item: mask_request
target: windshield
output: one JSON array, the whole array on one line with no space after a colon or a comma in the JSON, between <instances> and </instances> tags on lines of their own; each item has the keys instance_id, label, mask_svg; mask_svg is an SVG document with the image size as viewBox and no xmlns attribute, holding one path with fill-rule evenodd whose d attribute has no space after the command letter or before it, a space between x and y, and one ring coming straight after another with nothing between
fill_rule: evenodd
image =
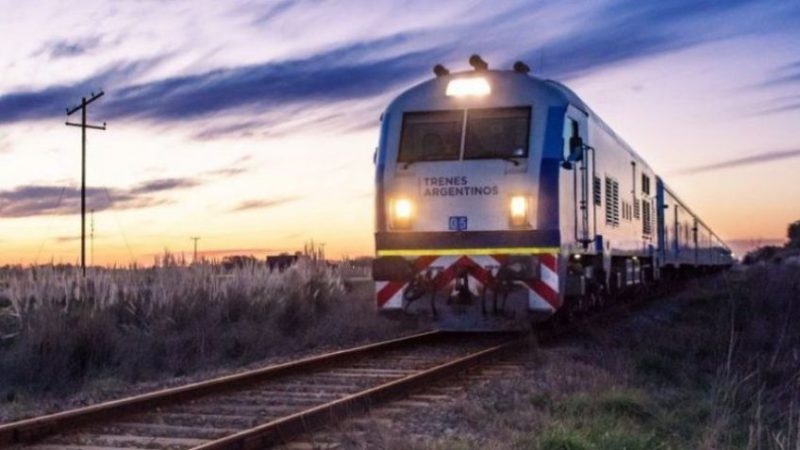
<instances>
[{"instance_id":1,"label":"windshield","mask_svg":"<svg viewBox=\"0 0 800 450\"><path fill-rule=\"evenodd\" d=\"M519 108L485 109L468 110L466 132L464 159L501 158L527 158L531 111L529 107L521 107Z\"/></svg>"},{"instance_id":2,"label":"windshield","mask_svg":"<svg viewBox=\"0 0 800 450\"><path fill-rule=\"evenodd\" d=\"M406 113L404 117L398 162L450 160L457 160L460 156L461 139L464 111L439 111L437 112L424 112Z\"/></svg>"}]
</instances>

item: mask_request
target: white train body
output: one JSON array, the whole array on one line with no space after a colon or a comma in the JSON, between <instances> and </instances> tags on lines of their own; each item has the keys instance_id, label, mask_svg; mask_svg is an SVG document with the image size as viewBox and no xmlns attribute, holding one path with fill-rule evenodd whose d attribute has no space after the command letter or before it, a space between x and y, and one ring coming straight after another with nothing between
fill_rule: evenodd
<instances>
[{"instance_id":1,"label":"white train body","mask_svg":"<svg viewBox=\"0 0 800 450\"><path fill-rule=\"evenodd\" d=\"M537 79L521 71L478 70L442 75L411 88L396 98L383 114L380 143L376 157L376 258L373 272L376 283L376 302L379 309L414 311L429 307L443 320L471 326L497 320L493 305L487 308L486 297L502 296L500 318L547 318L566 305L580 308L588 299L657 279L662 268L678 270L687 267L730 265L730 253L721 241L665 187L654 171L570 90L554 81ZM674 210L681 230L676 244ZM423 292L433 301L418 300ZM687 240L686 227L691 226L691 239Z\"/></svg>"}]
</instances>

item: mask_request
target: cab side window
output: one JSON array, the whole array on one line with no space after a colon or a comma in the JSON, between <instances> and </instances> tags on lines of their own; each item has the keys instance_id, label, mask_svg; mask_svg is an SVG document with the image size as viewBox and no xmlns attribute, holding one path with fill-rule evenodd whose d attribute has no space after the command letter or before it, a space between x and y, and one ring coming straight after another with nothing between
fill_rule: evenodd
<instances>
[{"instance_id":1,"label":"cab side window","mask_svg":"<svg viewBox=\"0 0 800 450\"><path fill-rule=\"evenodd\" d=\"M579 137L580 135L578 122L571 118L567 117L564 122L563 137L564 144L563 149L563 158L565 161L569 157L571 152L570 143L573 137Z\"/></svg>"}]
</instances>

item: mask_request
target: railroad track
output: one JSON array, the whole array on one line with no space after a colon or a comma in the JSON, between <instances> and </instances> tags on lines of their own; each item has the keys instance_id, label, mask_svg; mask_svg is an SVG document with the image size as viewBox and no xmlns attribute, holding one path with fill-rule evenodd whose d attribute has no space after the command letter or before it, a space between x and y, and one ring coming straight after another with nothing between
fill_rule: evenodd
<instances>
[{"instance_id":1,"label":"railroad track","mask_svg":"<svg viewBox=\"0 0 800 450\"><path fill-rule=\"evenodd\" d=\"M518 343L522 337L514 333L433 331L412 336L330 353L233 375L51 415L0 425L0 447L31 450L103 450L126 449L200 450L259 449L286 442L298 435L353 414L365 411L377 403L402 397L413 389L424 387L437 380L485 361Z\"/></svg>"}]
</instances>

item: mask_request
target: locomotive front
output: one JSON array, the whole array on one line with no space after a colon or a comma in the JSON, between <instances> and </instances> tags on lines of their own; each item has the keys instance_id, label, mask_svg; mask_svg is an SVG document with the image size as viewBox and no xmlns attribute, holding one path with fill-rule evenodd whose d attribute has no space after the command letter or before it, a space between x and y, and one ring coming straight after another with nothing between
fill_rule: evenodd
<instances>
[{"instance_id":1,"label":"locomotive front","mask_svg":"<svg viewBox=\"0 0 800 450\"><path fill-rule=\"evenodd\" d=\"M547 119L552 105L561 101L539 81L527 74L527 67L518 63L512 71L489 70L480 58L473 57L470 62L476 70L451 74L441 66L435 67L436 77L404 92L389 105L382 118L380 143L376 157L376 257L373 267L377 305L380 310L432 315L445 327L496 327L498 321L528 323L531 317L547 318L559 307L558 169L561 155L546 155ZM557 138L561 140L561 129L556 129Z\"/></svg>"}]
</instances>

